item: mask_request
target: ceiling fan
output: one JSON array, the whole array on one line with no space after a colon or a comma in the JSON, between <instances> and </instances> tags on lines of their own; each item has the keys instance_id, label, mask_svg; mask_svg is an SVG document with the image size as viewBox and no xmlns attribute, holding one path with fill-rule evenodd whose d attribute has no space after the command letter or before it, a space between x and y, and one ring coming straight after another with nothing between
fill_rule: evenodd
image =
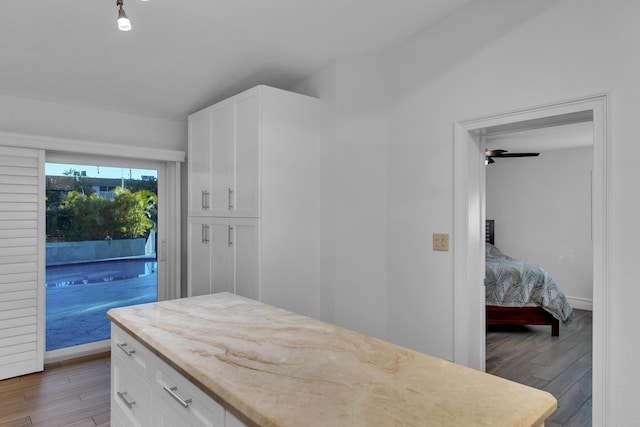
<instances>
[{"instance_id":1,"label":"ceiling fan","mask_svg":"<svg viewBox=\"0 0 640 427\"><path fill-rule=\"evenodd\" d=\"M485 151L486 160L485 163L486 164L496 163L495 162L494 158L505 158L526 157L535 157L539 156L539 153L528 152L518 153L510 153L506 150L497 149L495 150L489 150Z\"/></svg>"}]
</instances>

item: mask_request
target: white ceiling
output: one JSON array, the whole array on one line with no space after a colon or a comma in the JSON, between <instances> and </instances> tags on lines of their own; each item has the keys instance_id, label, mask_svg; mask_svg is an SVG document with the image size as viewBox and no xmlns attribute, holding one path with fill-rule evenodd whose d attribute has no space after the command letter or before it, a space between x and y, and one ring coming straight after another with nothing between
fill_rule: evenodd
<instances>
[{"instance_id":1,"label":"white ceiling","mask_svg":"<svg viewBox=\"0 0 640 427\"><path fill-rule=\"evenodd\" d=\"M485 148L489 150L503 149L512 153L521 152L542 152L551 150L576 148L593 146L594 141L592 115L586 116L577 114L573 115L558 116L550 119L545 118L536 123L517 123L485 129Z\"/></svg>"},{"instance_id":2,"label":"white ceiling","mask_svg":"<svg viewBox=\"0 0 640 427\"><path fill-rule=\"evenodd\" d=\"M257 84L267 84L288 89L304 78L338 58L378 51L401 43L472 0L151 0L124 0L124 7L134 29L127 33L118 31L116 25L117 9L114 0L2 0L0 18L0 93L183 121L187 114Z\"/></svg>"}]
</instances>

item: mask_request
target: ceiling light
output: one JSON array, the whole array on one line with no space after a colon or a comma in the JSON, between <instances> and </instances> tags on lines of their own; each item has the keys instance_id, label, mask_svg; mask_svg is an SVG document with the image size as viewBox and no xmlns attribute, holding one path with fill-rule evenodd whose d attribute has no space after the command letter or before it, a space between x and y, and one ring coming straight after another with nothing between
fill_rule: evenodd
<instances>
[{"instance_id":1,"label":"ceiling light","mask_svg":"<svg viewBox=\"0 0 640 427\"><path fill-rule=\"evenodd\" d=\"M119 30L124 31L130 31L132 27L131 28L131 23L128 17L127 17L123 8L123 0L117 0L116 4L119 8L117 21Z\"/></svg>"}]
</instances>

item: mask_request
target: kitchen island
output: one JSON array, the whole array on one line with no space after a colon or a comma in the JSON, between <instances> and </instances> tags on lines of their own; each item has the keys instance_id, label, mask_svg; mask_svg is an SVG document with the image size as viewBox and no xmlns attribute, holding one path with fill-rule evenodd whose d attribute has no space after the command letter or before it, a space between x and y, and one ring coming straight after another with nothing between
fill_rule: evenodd
<instances>
[{"instance_id":1,"label":"kitchen island","mask_svg":"<svg viewBox=\"0 0 640 427\"><path fill-rule=\"evenodd\" d=\"M139 412L131 416L131 425L143 425L175 401L204 425L226 425L293 426L493 426L540 426L556 408L556 399L548 393L291 312L228 293L216 294L113 309L108 312L112 327L112 416L115 406ZM111 425L129 425L125 416L118 412ZM146 394L152 396L148 414L140 405ZM156 396L152 390L155 381L162 387ZM174 380L178 383L193 387L194 391L173 385ZM210 406L220 406L211 415L207 412ZM127 359L141 358L127 367ZM219 417L220 422L206 421L211 417ZM155 420L154 424L171 424ZM136 391L120 389L129 386Z\"/></svg>"}]
</instances>

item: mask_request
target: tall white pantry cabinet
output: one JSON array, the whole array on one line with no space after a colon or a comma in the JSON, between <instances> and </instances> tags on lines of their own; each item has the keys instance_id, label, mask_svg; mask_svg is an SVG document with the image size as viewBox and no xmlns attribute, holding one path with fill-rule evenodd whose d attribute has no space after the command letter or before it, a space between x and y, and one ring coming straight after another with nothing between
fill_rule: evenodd
<instances>
[{"instance_id":1,"label":"tall white pantry cabinet","mask_svg":"<svg viewBox=\"0 0 640 427\"><path fill-rule=\"evenodd\" d=\"M320 108L318 99L262 85L241 93L189 116L188 167L188 296L228 291L313 317L318 316L319 270L319 171L318 167Z\"/></svg>"}]
</instances>

